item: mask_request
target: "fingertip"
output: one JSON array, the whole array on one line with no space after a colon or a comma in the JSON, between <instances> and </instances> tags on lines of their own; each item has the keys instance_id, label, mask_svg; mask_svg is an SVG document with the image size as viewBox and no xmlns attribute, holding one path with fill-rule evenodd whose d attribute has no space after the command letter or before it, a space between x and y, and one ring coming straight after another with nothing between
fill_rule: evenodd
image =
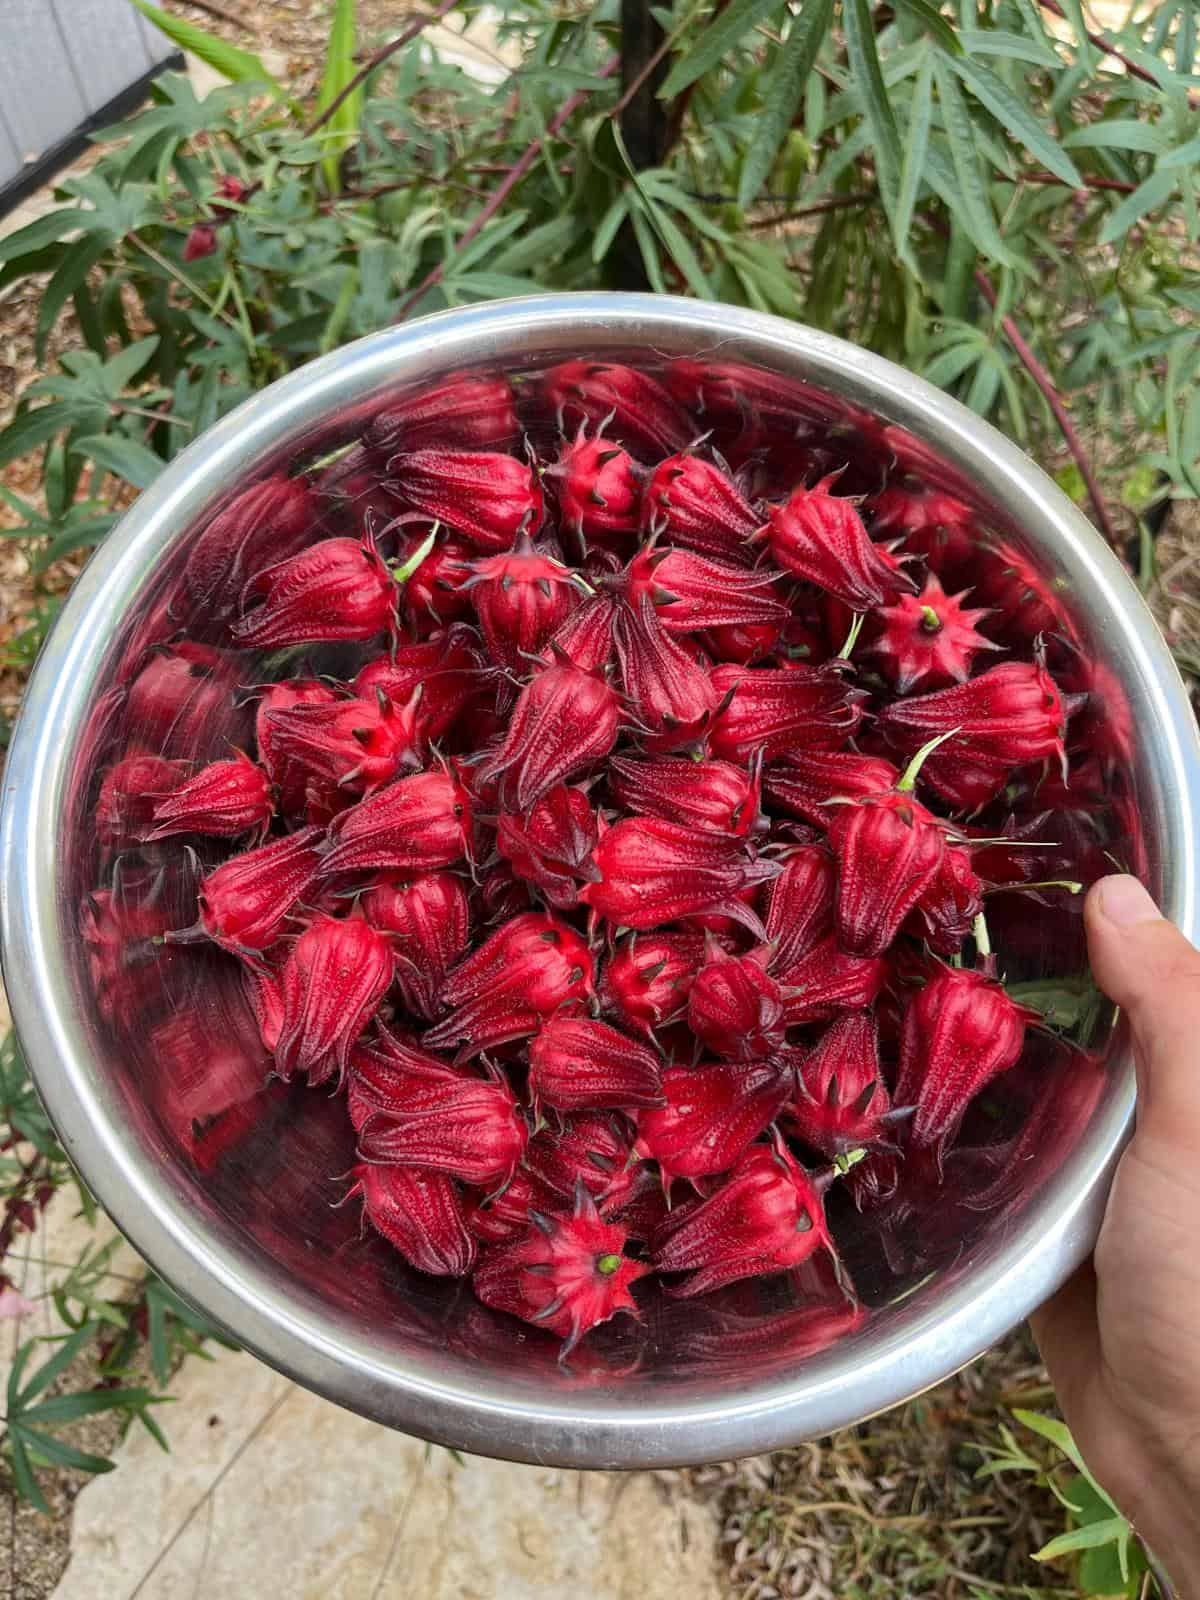
<instances>
[{"instance_id":1,"label":"fingertip","mask_svg":"<svg viewBox=\"0 0 1200 1600\"><path fill-rule=\"evenodd\" d=\"M1087 898L1086 909L1092 919L1120 930L1163 920L1162 914L1146 887L1135 877L1128 874L1114 874L1100 880L1092 886Z\"/></svg>"}]
</instances>

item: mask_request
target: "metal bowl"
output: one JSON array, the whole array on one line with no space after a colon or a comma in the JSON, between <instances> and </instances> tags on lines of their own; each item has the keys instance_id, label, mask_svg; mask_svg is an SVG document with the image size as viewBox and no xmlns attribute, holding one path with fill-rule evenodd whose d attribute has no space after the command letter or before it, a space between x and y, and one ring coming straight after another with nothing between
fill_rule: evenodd
<instances>
[{"instance_id":1,"label":"metal bowl","mask_svg":"<svg viewBox=\"0 0 1200 1600\"><path fill-rule=\"evenodd\" d=\"M586 293L494 303L439 315L359 341L276 383L205 433L138 500L80 577L36 667L8 759L2 825L4 970L16 1024L39 1090L69 1154L114 1221L177 1290L267 1362L331 1399L386 1423L468 1451L573 1467L632 1467L701 1462L772 1449L845 1426L912 1396L972 1359L1057 1288L1092 1248L1114 1163L1130 1126L1135 1084L1126 1040L1098 1018L1089 1055L1042 1046L1012 1080L1041 1113L1017 1151L1019 1170L987 1168L948 1202L914 1204L886 1262L877 1230L840 1213L846 1260L867 1315L809 1317L778 1283L711 1305L653 1300L642 1327L620 1318L562 1368L547 1336L486 1312L461 1291L407 1270L330 1203L353 1156L333 1100L302 1088L269 1090L243 1142L206 1144L200 1125L163 1102L163 1083L179 1083L188 1061L163 1054L161 1021L182 1018L206 1051L220 1051L231 1003L228 968L204 953L161 949L140 967L132 1012L99 1002L79 928L89 894L109 881L90 819L97 774L136 733L124 722L128 681L179 625L180 575L190 536L239 484L339 445L397 388L463 367L525 373L580 354L662 367L678 358L736 364L803 383L845 459L917 478L970 504L980 540L1003 540L1030 559L1083 665L1094 659L1092 730L1110 794L1109 848L1143 873L1169 916L1196 938L1199 751L1190 704L1157 628L1121 565L1076 508L1016 447L961 406L899 368L829 336L761 315L680 299ZM1079 993L1078 916L1026 906L1016 968ZM212 758L230 733L228 705L184 754ZM1002 1096L990 1114L1011 1116Z\"/></svg>"}]
</instances>

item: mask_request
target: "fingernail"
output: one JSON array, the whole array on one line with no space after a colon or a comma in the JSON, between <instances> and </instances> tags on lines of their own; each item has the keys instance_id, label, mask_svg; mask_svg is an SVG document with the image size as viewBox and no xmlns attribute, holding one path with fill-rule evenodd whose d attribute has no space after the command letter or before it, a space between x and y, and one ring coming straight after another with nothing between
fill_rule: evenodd
<instances>
[{"instance_id":1,"label":"fingernail","mask_svg":"<svg viewBox=\"0 0 1200 1600\"><path fill-rule=\"evenodd\" d=\"M1161 919L1161 913L1148 891L1135 877L1128 875L1115 875L1103 879L1098 888L1100 911L1108 921L1118 927L1127 927Z\"/></svg>"}]
</instances>

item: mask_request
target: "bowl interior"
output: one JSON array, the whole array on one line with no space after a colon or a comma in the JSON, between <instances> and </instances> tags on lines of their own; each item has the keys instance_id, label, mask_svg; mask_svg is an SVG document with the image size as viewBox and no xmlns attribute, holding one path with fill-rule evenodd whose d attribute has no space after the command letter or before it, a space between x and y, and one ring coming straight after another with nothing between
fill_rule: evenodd
<instances>
[{"instance_id":1,"label":"bowl interior","mask_svg":"<svg viewBox=\"0 0 1200 1600\"><path fill-rule=\"evenodd\" d=\"M1016 655L1044 646L1064 688L1090 697L1071 720L1071 789L1055 774L1014 773L1012 798L1038 838L1061 839L1085 878L1116 864L1140 873L1177 913L1190 915L1177 778L1194 752L1137 730L1179 717L1172 684L1133 588L1070 506L998 436L892 367L765 319L722 315L722 342L694 309L600 313L533 306L458 314L353 347L266 392L185 454L129 516L80 583L33 689L14 760L25 812L7 819L10 906L9 977L18 1018L45 1096L100 1199L178 1287L266 1356L337 1399L417 1431L496 1453L592 1462L698 1458L767 1445L861 1415L944 1375L1022 1314L1083 1253L1131 1102L1127 1050L1087 976L1078 899L1058 890L993 896L988 915L1004 974L1054 1025L1031 1033L1023 1060L974 1104L937 1185L904 1178L887 1208L858 1211L848 1182L834 1184L828 1201L845 1281L822 1259L792 1277L759 1278L697 1302L646 1293L642 1323L617 1318L560 1365L556 1339L482 1307L464 1285L422 1275L362 1228L358 1203L342 1204L356 1152L341 1098L265 1078L235 959L213 948L125 936L194 923L196 872L219 857L200 843L196 860L176 841L117 857L99 842L92 819L102 773L132 747L202 763L253 743L253 686L298 671L349 678L379 646L323 645L304 652L231 652L228 632L192 603L182 575L191 543L236 489L276 471L309 472L323 485L324 531L356 534L375 501L340 465L312 465L358 438L369 419L412 388L466 367L511 377L531 449L544 461L557 451L560 420L541 402L537 373L570 355L628 362L690 397L695 424L769 496L840 469L839 490L870 496L890 486L929 508L926 546L948 582L1003 610ZM222 653L197 663L185 714L164 726L145 687L182 637Z\"/></svg>"}]
</instances>

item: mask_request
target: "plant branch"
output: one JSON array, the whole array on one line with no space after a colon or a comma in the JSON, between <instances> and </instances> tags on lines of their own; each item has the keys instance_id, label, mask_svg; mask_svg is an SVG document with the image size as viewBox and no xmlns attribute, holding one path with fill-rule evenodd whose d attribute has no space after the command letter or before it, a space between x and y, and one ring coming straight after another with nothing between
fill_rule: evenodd
<instances>
[{"instance_id":1,"label":"plant branch","mask_svg":"<svg viewBox=\"0 0 1200 1600\"><path fill-rule=\"evenodd\" d=\"M589 98L592 90L582 87L567 99L547 126L543 134L532 140L487 201L441 261L437 263L405 298L392 321L401 322L429 289L441 281L451 260L476 237L531 168L547 141L558 134L578 108ZM606 79L619 67L620 55L614 51L599 69L598 76Z\"/></svg>"},{"instance_id":2,"label":"plant branch","mask_svg":"<svg viewBox=\"0 0 1200 1600\"><path fill-rule=\"evenodd\" d=\"M232 11L216 3L216 0L189 0L197 8L241 30L257 40L260 36L259 29Z\"/></svg>"},{"instance_id":3,"label":"plant branch","mask_svg":"<svg viewBox=\"0 0 1200 1600\"><path fill-rule=\"evenodd\" d=\"M374 53L340 92L303 130L302 137L307 138L327 124L341 106L362 84L368 77L396 53L421 33L427 26L440 20L457 5L458 0L441 0L432 13L417 18L395 38Z\"/></svg>"},{"instance_id":4,"label":"plant branch","mask_svg":"<svg viewBox=\"0 0 1200 1600\"><path fill-rule=\"evenodd\" d=\"M1001 327L1018 358L1047 402L1058 424L1068 448L1079 470L1098 522L1112 548L1119 548L1120 537L1065 403L1053 380L1024 337L1012 316L1007 314L1000 318ZM987 274L980 267L974 274L976 285L994 311L998 308L998 295Z\"/></svg>"},{"instance_id":5,"label":"plant branch","mask_svg":"<svg viewBox=\"0 0 1200 1600\"><path fill-rule=\"evenodd\" d=\"M1153 75L1134 62L1118 48L1107 40L1104 36L1085 29L1085 36L1093 46L1124 64L1129 73L1157 88L1161 87ZM1064 8L1055 0L1037 0L1041 7L1065 21L1070 20Z\"/></svg>"},{"instance_id":6,"label":"plant branch","mask_svg":"<svg viewBox=\"0 0 1200 1600\"><path fill-rule=\"evenodd\" d=\"M1050 172L1028 172L1022 171L1011 181L1015 183L1026 182L1063 186L1074 190L1103 191L1111 191L1123 193L1132 193L1138 185L1127 181L1089 175L1085 175L1082 185L1072 185L1065 180Z\"/></svg>"},{"instance_id":7,"label":"plant branch","mask_svg":"<svg viewBox=\"0 0 1200 1600\"><path fill-rule=\"evenodd\" d=\"M855 206L878 203L880 198L877 191L872 190L831 197L804 207L775 216L756 219L748 223L749 228L764 230L790 222Z\"/></svg>"}]
</instances>

